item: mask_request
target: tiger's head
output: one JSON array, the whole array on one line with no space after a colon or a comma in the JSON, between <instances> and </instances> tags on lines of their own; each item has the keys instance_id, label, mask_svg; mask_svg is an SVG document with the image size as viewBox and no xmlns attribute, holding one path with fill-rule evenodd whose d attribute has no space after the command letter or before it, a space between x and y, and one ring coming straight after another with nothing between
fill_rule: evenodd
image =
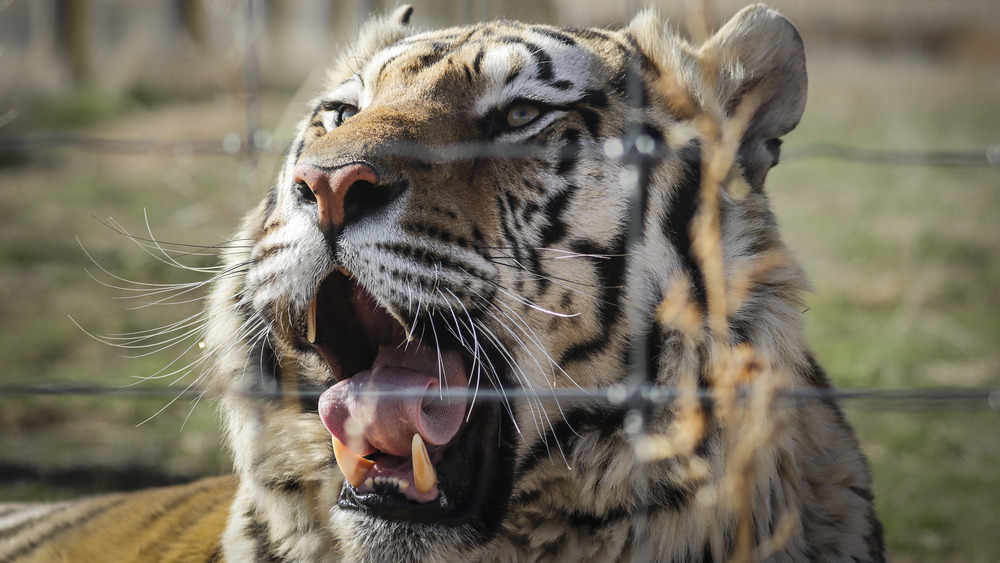
<instances>
[{"instance_id":1,"label":"tiger's head","mask_svg":"<svg viewBox=\"0 0 1000 563\"><path fill-rule=\"evenodd\" d=\"M246 219L239 239L251 242L231 260L212 297L209 350L225 389L224 414L242 488L227 535L227 556L239 561L240 550L296 560L341 552L351 560L513 558L577 541L565 530L578 529L590 557L636 550L626 535L602 531L631 524L639 478L652 513L690 502L693 489L668 458L635 470L621 407L586 399L586 390L614 389L629 380L636 342L643 342L642 366L651 384L676 386L706 360L683 334L653 316L673 286L685 283L693 300L704 305L706 288L691 247L690 223L699 204L706 131L694 122L705 115L719 123L744 118L728 181L743 182L749 194L738 199L721 192L721 233L727 267L781 246L762 190L766 172L777 162L779 139L796 125L804 107L806 80L802 44L792 25L776 13L758 5L744 10L701 47L687 44L648 12L621 30L577 29L499 22L418 33L408 23L410 7L369 25L350 54L343 58L302 121L277 180L265 201ZM796 267L775 268L729 317L734 336L791 363L803 361ZM669 434L672 412L668 407L647 417L650 430ZM711 472L721 462L708 432L699 451ZM737 110L752 93L755 110L744 116ZM676 529L670 540L683 545L684 528Z\"/></svg>"}]
</instances>

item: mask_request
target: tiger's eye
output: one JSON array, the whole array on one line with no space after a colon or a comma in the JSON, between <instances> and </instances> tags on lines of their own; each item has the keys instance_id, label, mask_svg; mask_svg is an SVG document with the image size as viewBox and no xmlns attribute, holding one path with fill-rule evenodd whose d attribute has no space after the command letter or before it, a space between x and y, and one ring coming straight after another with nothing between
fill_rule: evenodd
<instances>
[{"instance_id":1,"label":"tiger's eye","mask_svg":"<svg viewBox=\"0 0 1000 563\"><path fill-rule=\"evenodd\" d=\"M352 117L358 113L358 108L350 105L345 105L340 106L337 115L337 125L343 124L346 120Z\"/></svg>"},{"instance_id":2,"label":"tiger's eye","mask_svg":"<svg viewBox=\"0 0 1000 563\"><path fill-rule=\"evenodd\" d=\"M524 126L535 120L541 113L537 107L529 104L516 104L509 109L506 120L508 125L515 128Z\"/></svg>"}]
</instances>

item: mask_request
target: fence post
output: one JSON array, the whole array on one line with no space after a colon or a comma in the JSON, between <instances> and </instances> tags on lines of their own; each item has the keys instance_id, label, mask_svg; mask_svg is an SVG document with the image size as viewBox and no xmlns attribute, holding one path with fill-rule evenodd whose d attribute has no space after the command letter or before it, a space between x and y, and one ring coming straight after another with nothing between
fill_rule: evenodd
<instances>
[{"instance_id":1,"label":"fence post","mask_svg":"<svg viewBox=\"0 0 1000 563\"><path fill-rule=\"evenodd\" d=\"M90 65L91 61L89 29L89 0L55 0L55 23L57 48L61 57L68 66L73 80L76 85L84 84L90 77Z\"/></svg>"},{"instance_id":2,"label":"fence post","mask_svg":"<svg viewBox=\"0 0 1000 563\"><path fill-rule=\"evenodd\" d=\"M207 45L207 24L204 6L202 0L176 0L176 7L181 25L198 47L203 48Z\"/></svg>"}]
</instances>

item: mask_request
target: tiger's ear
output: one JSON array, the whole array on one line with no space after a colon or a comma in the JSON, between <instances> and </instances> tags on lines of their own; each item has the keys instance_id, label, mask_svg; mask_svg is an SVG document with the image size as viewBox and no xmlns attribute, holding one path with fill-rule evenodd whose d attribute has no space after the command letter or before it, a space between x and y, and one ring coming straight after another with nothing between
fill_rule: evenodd
<instances>
[{"instance_id":1,"label":"tiger's ear","mask_svg":"<svg viewBox=\"0 0 1000 563\"><path fill-rule=\"evenodd\" d=\"M777 12L759 3L743 9L697 50L696 55L706 70L714 68L719 105L727 118L732 118L743 101L757 104L740 140L738 158L748 183L756 190L762 189L767 172L777 163L780 151L780 137L794 129L802 116L806 102L807 82L804 46L794 25Z\"/></svg>"},{"instance_id":2,"label":"tiger's ear","mask_svg":"<svg viewBox=\"0 0 1000 563\"><path fill-rule=\"evenodd\" d=\"M404 4L395 9L391 17L392 21L399 25L409 25L411 16L414 10L413 6L409 4Z\"/></svg>"},{"instance_id":3,"label":"tiger's ear","mask_svg":"<svg viewBox=\"0 0 1000 563\"><path fill-rule=\"evenodd\" d=\"M413 6L408 4L397 7L391 15L374 17L366 22L361 29L353 50L342 61L341 67L332 77L342 80L354 72L354 67L357 60L367 60L379 50L416 32L409 24L410 18L413 12Z\"/></svg>"}]
</instances>

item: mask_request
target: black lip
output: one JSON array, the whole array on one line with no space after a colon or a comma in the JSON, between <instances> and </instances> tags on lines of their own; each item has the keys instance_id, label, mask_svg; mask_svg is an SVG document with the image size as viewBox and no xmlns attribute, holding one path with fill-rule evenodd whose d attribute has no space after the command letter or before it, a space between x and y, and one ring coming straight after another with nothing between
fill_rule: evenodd
<instances>
[{"instance_id":1,"label":"black lip","mask_svg":"<svg viewBox=\"0 0 1000 563\"><path fill-rule=\"evenodd\" d=\"M497 441L482 438L497 435L500 411L495 404L482 404L473 409L473 415L456 440L446 448L436 466L438 471L440 496L434 501L426 503L417 503L406 498L392 489L377 490L361 495L345 479L338 502L339 508L362 511L380 518L421 523L463 524L478 516L490 491L495 491L503 473L499 453L501 449Z\"/></svg>"}]
</instances>

